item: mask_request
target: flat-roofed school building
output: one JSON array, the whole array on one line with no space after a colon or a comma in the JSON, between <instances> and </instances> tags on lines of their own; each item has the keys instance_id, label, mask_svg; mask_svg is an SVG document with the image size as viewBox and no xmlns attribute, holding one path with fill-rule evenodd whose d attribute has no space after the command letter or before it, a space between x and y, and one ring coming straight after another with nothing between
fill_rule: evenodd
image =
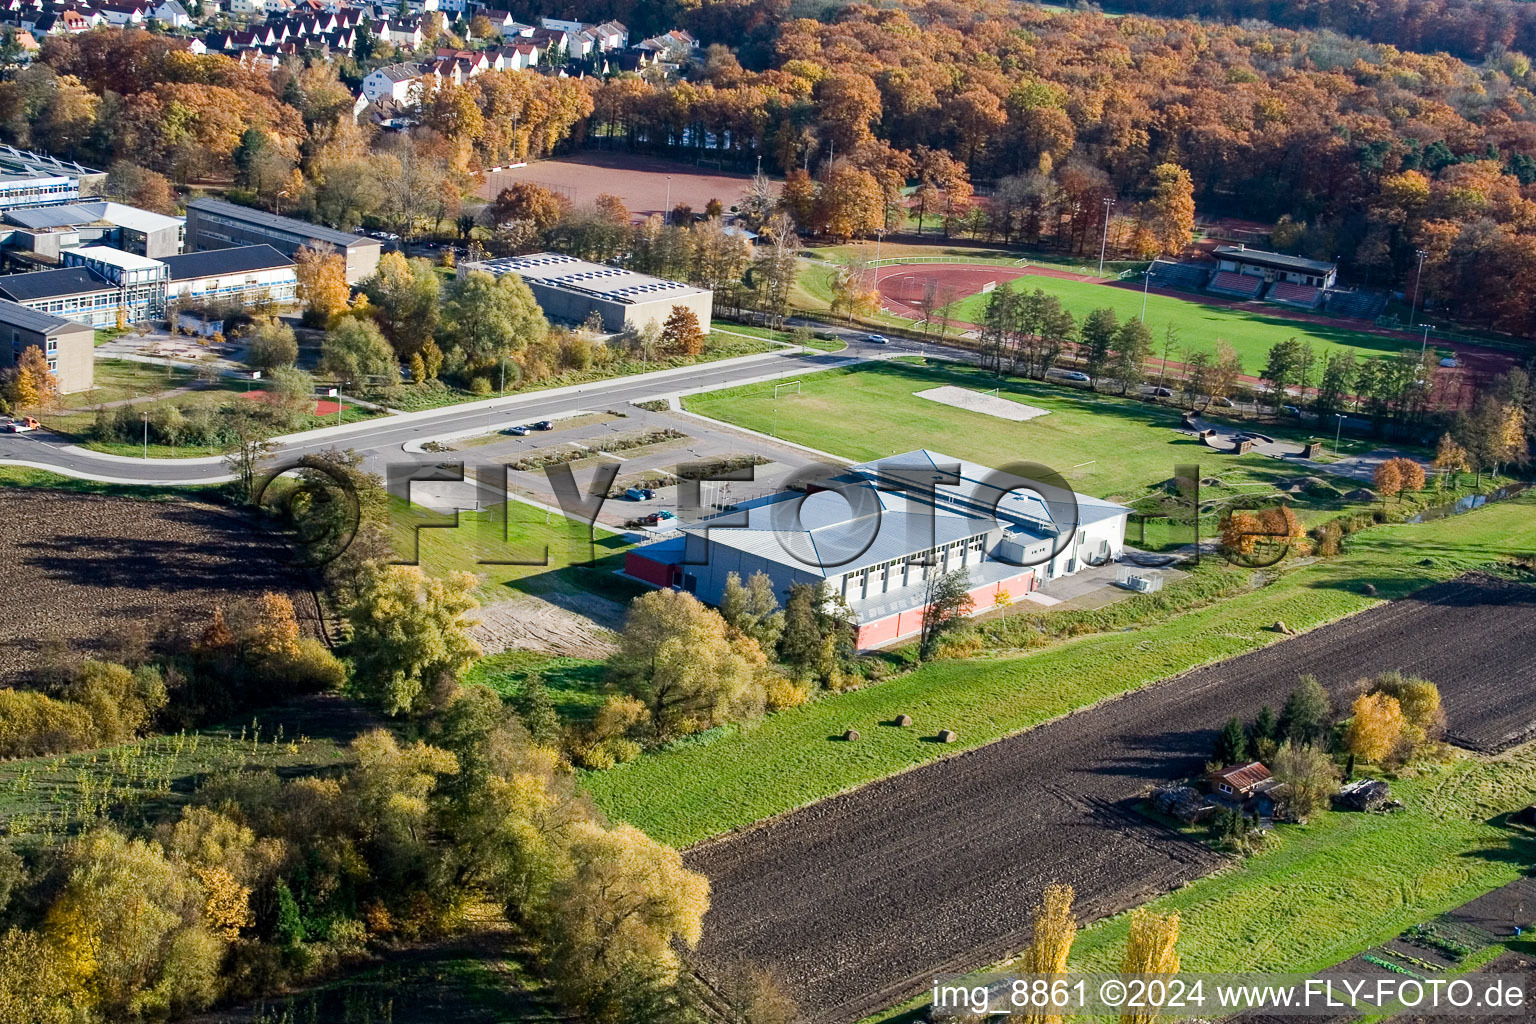
<instances>
[{"instance_id":1,"label":"flat-roofed school building","mask_svg":"<svg viewBox=\"0 0 1536 1024\"><path fill-rule=\"evenodd\" d=\"M186 244L191 249L199 251L255 245L269 245L290 259L302 247L329 247L346 257L346 281L354 286L375 272L383 250L378 240L211 198L196 198L187 203Z\"/></svg>"},{"instance_id":2,"label":"flat-roofed school building","mask_svg":"<svg viewBox=\"0 0 1536 1024\"><path fill-rule=\"evenodd\" d=\"M683 306L695 313L704 332L711 330L712 291L615 267L598 264L561 254L547 252L522 256L500 258L460 264L458 273L482 271L497 277L511 273L523 278L548 318L579 325L594 311L600 313L606 330L615 333L641 329L652 323L659 329L675 306Z\"/></svg>"}]
</instances>

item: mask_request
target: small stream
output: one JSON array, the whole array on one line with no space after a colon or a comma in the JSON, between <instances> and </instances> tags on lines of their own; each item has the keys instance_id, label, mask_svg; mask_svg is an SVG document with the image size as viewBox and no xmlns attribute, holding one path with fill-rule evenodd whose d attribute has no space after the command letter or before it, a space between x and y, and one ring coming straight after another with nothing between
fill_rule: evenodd
<instances>
[{"instance_id":1,"label":"small stream","mask_svg":"<svg viewBox=\"0 0 1536 1024\"><path fill-rule=\"evenodd\" d=\"M1420 523L1438 520L1465 513L1481 507L1489 503L1505 500L1517 496L1530 488L1532 484L1525 482L1515 482L1485 494L1476 494L1468 495L1454 502L1431 507L1406 520L1409 523Z\"/></svg>"}]
</instances>

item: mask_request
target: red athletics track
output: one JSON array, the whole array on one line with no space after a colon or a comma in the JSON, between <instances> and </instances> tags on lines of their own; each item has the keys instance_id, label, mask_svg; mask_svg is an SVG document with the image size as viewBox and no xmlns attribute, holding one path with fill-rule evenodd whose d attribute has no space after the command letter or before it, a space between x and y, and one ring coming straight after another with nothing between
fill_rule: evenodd
<instances>
[{"instance_id":1,"label":"red athletics track","mask_svg":"<svg viewBox=\"0 0 1536 1024\"><path fill-rule=\"evenodd\" d=\"M984 264L938 264L918 263L886 265L875 270L875 283L885 311L912 319L924 318L922 303L932 280L936 309L980 291L988 282L1003 284L1025 276L1040 276L1140 290L1140 284L1045 267ZM1436 390L1443 406L1462 407L1470 403L1473 389L1470 385L1476 378L1491 379L1519 363L1514 353L1456 342L1435 340L1436 348L1452 350L1461 366L1437 373ZM1327 327L1401 339L1407 349L1422 342L1422 335L1380 328L1368 322L1280 308L1263 302L1199 295L1158 287L1150 290L1158 295ZM979 332L979 325L949 318L949 326ZM1182 364L1169 361L1168 368L1180 373ZM1256 385L1258 377L1244 376L1244 381Z\"/></svg>"}]
</instances>

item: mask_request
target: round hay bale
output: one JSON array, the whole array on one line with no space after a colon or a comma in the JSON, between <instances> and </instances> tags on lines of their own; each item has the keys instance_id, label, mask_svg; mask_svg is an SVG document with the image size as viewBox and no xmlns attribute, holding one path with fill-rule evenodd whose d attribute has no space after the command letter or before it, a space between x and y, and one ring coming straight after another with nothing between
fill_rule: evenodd
<instances>
[{"instance_id":1,"label":"round hay bale","mask_svg":"<svg viewBox=\"0 0 1536 1024\"><path fill-rule=\"evenodd\" d=\"M951 743L958 740L958 734L952 730L945 729L940 731L937 736L938 743Z\"/></svg>"},{"instance_id":2,"label":"round hay bale","mask_svg":"<svg viewBox=\"0 0 1536 1024\"><path fill-rule=\"evenodd\" d=\"M860 734L857 730L850 728L845 731L842 737L843 741L852 742L861 739Z\"/></svg>"},{"instance_id":3,"label":"round hay bale","mask_svg":"<svg viewBox=\"0 0 1536 1024\"><path fill-rule=\"evenodd\" d=\"M894 720L894 724L898 727L908 727L912 725L913 720L911 716L906 714L898 714Z\"/></svg>"}]
</instances>

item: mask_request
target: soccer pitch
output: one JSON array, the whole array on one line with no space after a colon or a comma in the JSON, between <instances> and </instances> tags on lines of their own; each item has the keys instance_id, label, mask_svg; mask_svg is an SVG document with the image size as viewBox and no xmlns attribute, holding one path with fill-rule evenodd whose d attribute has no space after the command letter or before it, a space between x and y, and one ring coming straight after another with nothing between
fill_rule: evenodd
<instances>
[{"instance_id":1,"label":"soccer pitch","mask_svg":"<svg viewBox=\"0 0 1536 1024\"><path fill-rule=\"evenodd\" d=\"M988 371L964 365L922 366L895 360L803 376L799 393L781 392L776 399L771 384L755 384L685 397L686 410L767 433L856 461L871 460L923 447L992 467L1021 462L1042 464L1058 471L1077 491L1112 499L1135 499L1174 475L1177 464L1197 463L1233 488L1275 495L1274 481L1304 471L1286 462L1254 454L1238 457L1217 453L1179 429L1180 411L1082 390L1017 379L998 380ZM1019 422L923 399L916 394L944 384L981 392L999 388L998 397L1044 410L1047 414Z\"/></svg>"},{"instance_id":2,"label":"soccer pitch","mask_svg":"<svg viewBox=\"0 0 1536 1024\"><path fill-rule=\"evenodd\" d=\"M1359 356L1390 355L1419 347L1408 339L1290 319L1278 307L1271 312L1205 303L1192 295L1186 298L1151 293L1146 296L1146 321L1154 336L1154 362L1163 356L1167 326L1175 326L1178 335L1167 355L1171 362L1182 362L1189 351L1215 352L1219 341L1226 341L1240 356L1245 372L1253 376L1262 372L1271 346L1293 337L1309 342L1318 356L1353 348ZM1028 274L1010 283L1015 293L1039 289L1057 297L1080 324L1093 309L1112 308L1121 322L1139 317L1144 297L1139 289ZM990 295L977 293L954 302L942 311L947 318L981 324Z\"/></svg>"}]
</instances>

